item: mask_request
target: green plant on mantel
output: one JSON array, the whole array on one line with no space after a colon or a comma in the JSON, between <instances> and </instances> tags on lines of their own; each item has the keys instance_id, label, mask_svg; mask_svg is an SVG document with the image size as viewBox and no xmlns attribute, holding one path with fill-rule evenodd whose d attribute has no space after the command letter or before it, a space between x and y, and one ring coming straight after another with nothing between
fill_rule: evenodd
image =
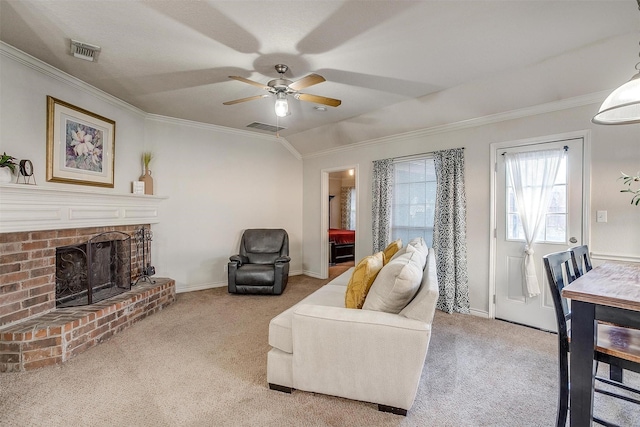
<instances>
[{"instance_id":1,"label":"green plant on mantel","mask_svg":"<svg viewBox=\"0 0 640 427\"><path fill-rule=\"evenodd\" d=\"M17 165L14 161L17 158L7 155L5 151L0 157L0 167L6 167L10 169L13 174L15 174L15 169Z\"/></svg>"},{"instance_id":2,"label":"green plant on mantel","mask_svg":"<svg viewBox=\"0 0 640 427\"><path fill-rule=\"evenodd\" d=\"M150 151L146 151L148 152L143 152L143 153L142 157L145 169L148 169L150 163L153 158L153 153Z\"/></svg>"},{"instance_id":3,"label":"green plant on mantel","mask_svg":"<svg viewBox=\"0 0 640 427\"><path fill-rule=\"evenodd\" d=\"M622 175L618 178L623 180L623 183L630 187L619 191L625 193L632 193L633 195L631 200L631 204L633 204L637 206L640 202L640 188L635 189L631 188L634 183L640 182L640 172L635 176L630 176L621 171Z\"/></svg>"}]
</instances>

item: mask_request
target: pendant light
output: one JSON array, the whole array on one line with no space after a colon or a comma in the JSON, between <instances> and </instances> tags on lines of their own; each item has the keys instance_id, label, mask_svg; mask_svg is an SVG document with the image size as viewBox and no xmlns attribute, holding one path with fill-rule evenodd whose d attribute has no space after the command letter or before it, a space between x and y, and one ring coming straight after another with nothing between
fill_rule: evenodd
<instances>
[{"instance_id":1,"label":"pendant light","mask_svg":"<svg viewBox=\"0 0 640 427\"><path fill-rule=\"evenodd\" d=\"M640 123L640 61L635 66L637 73L630 80L613 91L605 100L602 104L597 114L593 117L592 122L596 124L609 125L627 124ZM640 9L640 0L637 0L639 11Z\"/></svg>"},{"instance_id":2,"label":"pendant light","mask_svg":"<svg viewBox=\"0 0 640 427\"><path fill-rule=\"evenodd\" d=\"M592 122L596 124L610 125L640 123L640 62L635 66L639 72L635 75L627 82L612 92L605 100L602 104L597 114L593 117Z\"/></svg>"}]
</instances>

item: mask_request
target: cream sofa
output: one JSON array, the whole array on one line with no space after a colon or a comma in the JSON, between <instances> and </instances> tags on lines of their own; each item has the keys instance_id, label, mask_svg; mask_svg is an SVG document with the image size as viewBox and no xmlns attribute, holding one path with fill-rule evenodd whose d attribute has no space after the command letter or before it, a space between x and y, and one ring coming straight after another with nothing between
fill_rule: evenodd
<instances>
[{"instance_id":1,"label":"cream sofa","mask_svg":"<svg viewBox=\"0 0 640 427\"><path fill-rule=\"evenodd\" d=\"M271 320L269 330L269 343L272 348L268 353L267 378L270 388L290 393L294 389L331 395L378 404L379 410L404 415L411 408L416 395L430 339L432 322L439 293L433 249L428 248L426 260L418 290L412 300L397 314L368 310L366 301L363 309L345 309L345 293L353 268L344 273Z\"/></svg>"}]
</instances>

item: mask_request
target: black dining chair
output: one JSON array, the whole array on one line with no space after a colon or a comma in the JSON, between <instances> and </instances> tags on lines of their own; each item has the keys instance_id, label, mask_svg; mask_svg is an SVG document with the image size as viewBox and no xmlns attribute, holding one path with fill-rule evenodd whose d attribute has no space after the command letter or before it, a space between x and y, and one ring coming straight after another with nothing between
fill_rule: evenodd
<instances>
[{"instance_id":1,"label":"black dining chair","mask_svg":"<svg viewBox=\"0 0 640 427\"><path fill-rule=\"evenodd\" d=\"M571 311L567 300L561 296L562 289L577 278L577 269L574 265L571 251L564 251L545 255L543 259L551 295L553 299L558 329L559 357L559 386L558 409L556 420L556 427L565 427L569 409L569 389L570 385L569 372L570 330ZM593 358L598 362L607 363L614 374L613 378L609 379L596 376L596 380L615 386L630 392L640 394L640 390L629 387L616 380L616 372L626 369L636 372L640 372L640 347L633 343L640 343L640 331L633 329L598 323L597 328L597 343ZM594 388L596 392L622 399L633 403L640 404L639 400L605 390ZM607 426L614 425L593 416L593 421L599 424Z\"/></svg>"},{"instance_id":2,"label":"black dining chair","mask_svg":"<svg viewBox=\"0 0 640 427\"><path fill-rule=\"evenodd\" d=\"M576 277L579 277L591 270L592 270L592 265L587 244L574 247L570 248L569 251L571 254L572 262L574 270Z\"/></svg>"},{"instance_id":3,"label":"black dining chair","mask_svg":"<svg viewBox=\"0 0 640 427\"><path fill-rule=\"evenodd\" d=\"M592 265L589 252L588 245L581 245L568 249L571 255L572 263L576 278L592 270ZM622 384L623 380L623 370L620 366L610 365L609 378Z\"/></svg>"}]
</instances>

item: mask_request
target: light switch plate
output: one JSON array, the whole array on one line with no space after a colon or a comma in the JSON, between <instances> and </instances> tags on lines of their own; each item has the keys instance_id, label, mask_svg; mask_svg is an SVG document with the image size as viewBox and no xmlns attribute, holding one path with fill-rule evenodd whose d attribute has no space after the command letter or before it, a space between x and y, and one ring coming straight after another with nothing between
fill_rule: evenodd
<instances>
[{"instance_id":1,"label":"light switch plate","mask_svg":"<svg viewBox=\"0 0 640 427\"><path fill-rule=\"evenodd\" d=\"M596 212L596 222L605 223L607 222L607 211L605 210L600 210Z\"/></svg>"}]
</instances>

